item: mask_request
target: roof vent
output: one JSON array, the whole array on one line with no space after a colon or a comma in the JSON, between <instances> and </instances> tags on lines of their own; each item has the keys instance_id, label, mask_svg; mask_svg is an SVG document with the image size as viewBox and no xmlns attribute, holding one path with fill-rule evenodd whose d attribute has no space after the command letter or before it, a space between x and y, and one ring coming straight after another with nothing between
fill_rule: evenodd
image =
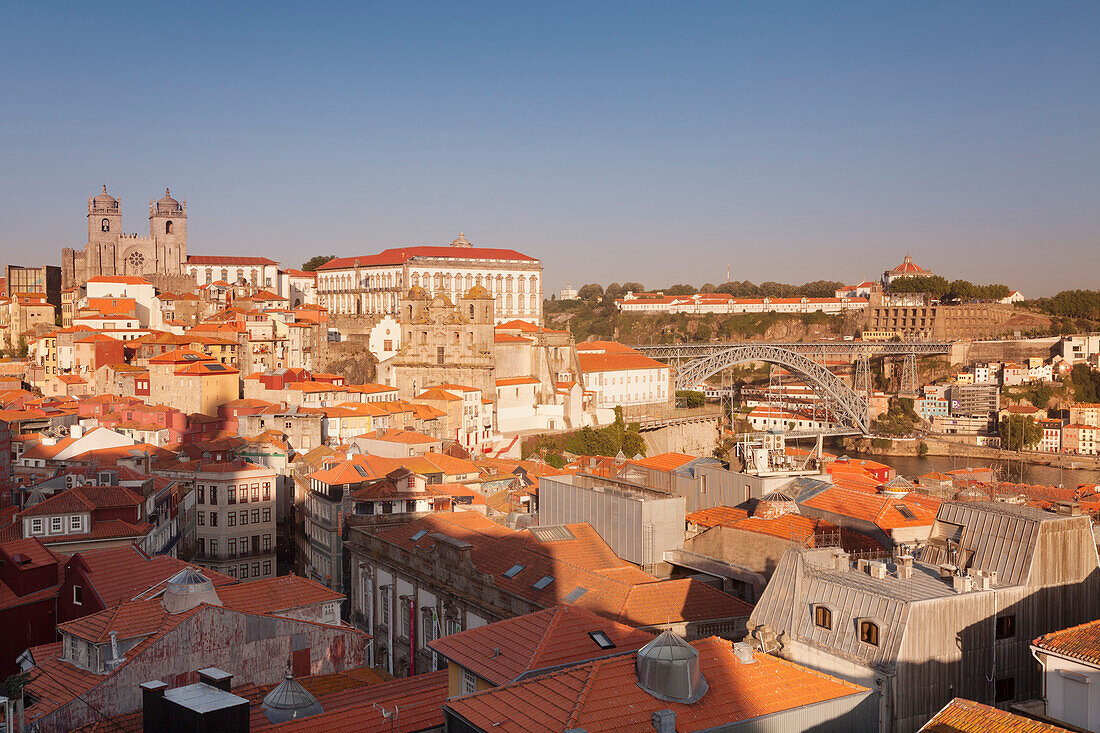
<instances>
[{"instance_id":1,"label":"roof vent","mask_svg":"<svg viewBox=\"0 0 1100 733\"><path fill-rule=\"evenodd\" d=\"M261 708L268 720L273 723L279 723L291 720L303 718L324 712L323 708L315 698L288 674L283 681L264 697Z\"/></svg>"},{"instance_id":2,"label":"roof vent","mask_svg":"<svg viewBox=\"0 0 1100 733\"><path fill-rule=\"evenodd\" d=\"M647 692L658 699L682 703L695 703L707 692L708 685L700 669L698 651L683 639L670 631L665 631L637 652L636 663L638 684Z\"/></svg>"},{"instance_id":3,"label":"roof vent","mask_svg":"<svg viewBox=\"0 0 1100 733\"><path fill-rule=\"evenodd\" d=\"M189 610L203 603L220 606L222 603L211 580L194 568L189 567L182 570L173 576L167 581L161 604L169 614L176 614Z\"/></svg>"}]
</instances>

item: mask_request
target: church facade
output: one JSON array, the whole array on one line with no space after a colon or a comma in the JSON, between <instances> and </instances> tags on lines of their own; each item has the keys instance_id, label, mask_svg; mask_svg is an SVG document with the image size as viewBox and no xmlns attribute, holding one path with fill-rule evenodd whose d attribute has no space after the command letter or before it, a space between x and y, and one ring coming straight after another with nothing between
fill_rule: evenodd
<instances>
[{"instance_id":1,"label":"church facade","mask_svg":"<svg viewBox=\"0 0 1100 733\"><path fill-rule=\"evenodd\" d=\"M163 198L149 204L149 236L124 233L121 228L122 220L121 201L108 194L105 186L100 194L89 198L87 211L88 237L84 250L62 249L62 288L68 288L80 285L92 277L106 275L182 275L187 258L187 205L172 198L167 188Z\"/></svg>"}]
</instances>

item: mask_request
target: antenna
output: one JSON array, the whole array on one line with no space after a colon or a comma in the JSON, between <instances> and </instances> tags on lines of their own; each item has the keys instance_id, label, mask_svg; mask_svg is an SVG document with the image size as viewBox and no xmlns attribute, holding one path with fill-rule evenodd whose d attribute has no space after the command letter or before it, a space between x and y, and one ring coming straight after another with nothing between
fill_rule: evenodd
<instances>
[{"instance_id":1,"label":"antenna","mask_svg":"<svg viewBox=\"0 0 1100 733\"><path fill-rule=\"evenodd\" d=\"M399 712L399 707L395 705L392 711L390 711L385 708L380 706L376 703L372 703L373 707L381 712L383 720L388 720L390 724L390 729L391 733L395 730L395 725Z\"/></svg>"}]
</instances>

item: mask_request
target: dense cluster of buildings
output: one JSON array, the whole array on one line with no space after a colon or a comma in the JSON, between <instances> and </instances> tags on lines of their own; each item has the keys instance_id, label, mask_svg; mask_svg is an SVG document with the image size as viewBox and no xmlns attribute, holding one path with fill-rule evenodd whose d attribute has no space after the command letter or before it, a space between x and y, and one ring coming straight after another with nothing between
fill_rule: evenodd
<instances>
[{"instance_id":1,"label":"dense cluster of buildings","mask_svg":"<svg viewBox=\"0 0 1100 733\"><path fill-rule=\"evenodd\" d=\"M742 438L725 461L670 451L648 455L522 455L524 436L579 429L599 446L618 410L672 409L672 368L614 341L583 342L543 323L541 263L512 250L473 247L462 235L448 247L409 247L331 261L314 273L287 269L264 257L188 255L187 206L166 195L149 206L149 237L121 233L121 203L104 190L88 202L88 245L63 252L61 268L9 268L2 325L13 356L0 362L0 669L0 719L10 731L363 731L385 733L504 731L838 731L1047 730L1098 729L1089 682L1100 673L1100 575L1094 521L1100 513L1100 489L1008 485L984 468L904 478L886 464L785 447L782 435ZM927 419L1002 420L999 388L1058 378L1061 363L978 364L917 400ZM762 430L812 429L828 422L810 389L796 383L761 391L749 421ZM1096 445L1100 405L1077 404L1057 430L1057 451ZM330 358L358 351L376 368L373 382L328 370ZM734 299L700 296L675 307L740 307ZM837 295L843 310L874 292Z\"/></svg>"}]
</instances>

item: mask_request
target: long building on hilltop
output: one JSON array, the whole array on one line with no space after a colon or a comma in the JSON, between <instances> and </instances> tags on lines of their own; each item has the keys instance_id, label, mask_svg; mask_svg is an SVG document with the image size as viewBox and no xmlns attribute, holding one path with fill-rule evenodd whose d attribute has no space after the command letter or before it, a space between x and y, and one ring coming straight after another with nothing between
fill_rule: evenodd
<instances>
[{"instance_id":1,"label":"long building on hilltop","mask_svg":"<svg viewBox=\"0 0 1100 733\"><path fill-rule=\"evenodd\" d=\"M514 319L521 319L539 324L542 317L542 264L540 260L510 249L475 247L461 234L450 246L419 246L390 248L378 254L336 258L318 268L317 287L319 303L338 315L397 315L400 297L412 287L422 287L429 297L443 295L454 302L474 286L483 286L495 299L495 321L499 323Z\"/></svg>"}]
</instances>

